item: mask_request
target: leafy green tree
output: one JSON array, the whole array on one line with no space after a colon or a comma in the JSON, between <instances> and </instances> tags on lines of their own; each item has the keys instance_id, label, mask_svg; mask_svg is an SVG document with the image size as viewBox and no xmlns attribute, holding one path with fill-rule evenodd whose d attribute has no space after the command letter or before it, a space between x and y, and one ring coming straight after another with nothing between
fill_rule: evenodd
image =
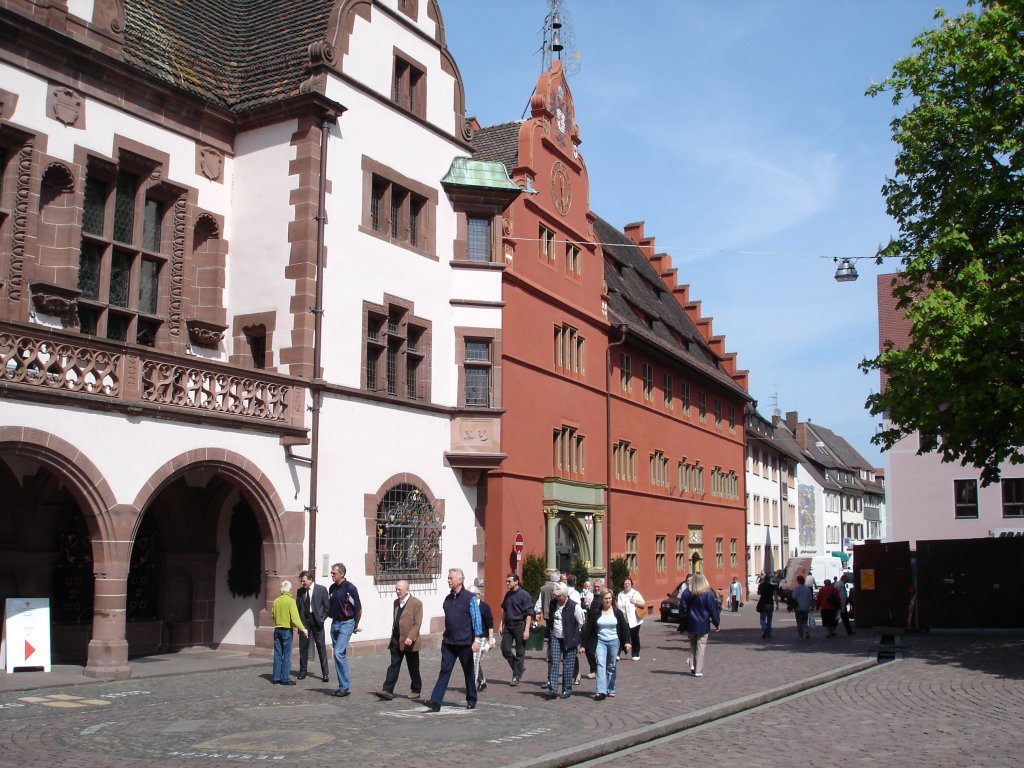
<instances>
[{"instance_id":1,"label":"leafy green tree","mask_svg":"<svg viewBox=\"0 0 1024 768\"><path fill-rule=\"evenodd\" d=\"M588 565L578 558L574 560L572 567L572 571L576 579L576 588L581 591L584 583L590 578Z\"/></svg>"},{"instance_id":2,"label":"leafy green tree","mask_svg":"<svg viewBox=\"0 0 1024 768\"><path fill-rule=\"evenodd\" d=\"M527 554L524 558L522 568L521 587L527 591L535 601L536 600L542 587L547 580L546 563L545 559L541 556L533 554Z\"/></svg>"},{"instance_id":3,"label":"leafy green tree","mask_svg":"<svg viewBox=\"0 0 1024 768\"><path fill-rule=\"evenodd\" d=\"M610 562L609 576L613 593L618 594L623 588L624 582L630 575L628 563L625 557L612 558Z\"/></svg>"},{"instance_id":4,"label":"leafy green tree","mask_svg":"<svg viewBox=\"0 0 1024 768\"><path fill-rule=\"evenodd\" d=\"M931 445L923 441L922 450L937 449L944 461L979 467L984 485L999 479L1000 462L1024 463L1024 296L1024 30L1023 0L971 0L967 12L954 19L937 12L938 27L914 38L915 53L897 62L890 77L867 90L872 96L890 92L895 105L907 103L910 109L891 123L893 138L899 146L894 175L883 187L888 213L897 221L900 233L878 252L879 259L897 257L902 265L894 293L912 328L907 348L886 347L877 357L861 362L862 371L879 370L888 377L884 392L869 396L867 406L873 415L887 414L889 423L873 440L885 450L914 431L935 438Z\"/></svg>"}]
</instances>

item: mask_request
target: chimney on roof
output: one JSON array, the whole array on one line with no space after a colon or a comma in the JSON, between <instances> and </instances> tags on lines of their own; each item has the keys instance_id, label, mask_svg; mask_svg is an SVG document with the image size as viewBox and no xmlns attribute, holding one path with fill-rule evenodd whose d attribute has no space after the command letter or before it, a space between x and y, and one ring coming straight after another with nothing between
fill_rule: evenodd
<instances>
[{"instance_id":1,"label":"chimney on roof","mask_svg":"<svg viewBox=\"0 0 1024 768\"><path fill-rule=\"evenodd\" d=\"M798 412L794 411L790 411L786 413L785 422L788 429L795 435L799 419L798 418Z\"/></svg>"}]
</instances>

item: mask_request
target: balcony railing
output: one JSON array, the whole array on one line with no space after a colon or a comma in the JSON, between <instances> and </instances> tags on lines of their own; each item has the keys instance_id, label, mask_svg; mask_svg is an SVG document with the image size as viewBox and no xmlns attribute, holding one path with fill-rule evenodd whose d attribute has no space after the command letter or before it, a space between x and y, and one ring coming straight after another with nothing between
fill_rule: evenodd
<instances>
[{"instance_id":1,"label":"balcony railing","mask_svg":"<svg viewBox=\"0 0 1024 768\"><path fill-rule=\"evenodd\" d=\"M24 387L26 394L46 399L58 398L71 393L109 404L113 402L144 410L151 408L162 418L173 418L176 411L185 419L215 415L243 419L251 425L288 433L304 431L305 388L287 377L261 372L242 370L230 366L105 342L49 329L16 326L0 323L0 381Z\"/></svg>"}]
</instances>

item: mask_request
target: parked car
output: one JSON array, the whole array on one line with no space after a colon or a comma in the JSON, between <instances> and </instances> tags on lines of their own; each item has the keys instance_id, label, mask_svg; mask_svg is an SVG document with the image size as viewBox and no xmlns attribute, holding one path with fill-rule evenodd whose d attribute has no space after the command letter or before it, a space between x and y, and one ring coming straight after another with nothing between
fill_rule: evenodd
<instances>
[{"instance_id":1,"label":"parked car","mask_svg":"<svg viewBox=\"0 0 1024 768\"><path fill-rule=\"evenodd\" d=\"M660 617L662 622L679 622L680 618L680 596L683 588L686 582L682 580L673 591L667 594L666 598L661 602L660 611ZM720 610L723 603L723 597L722 590L711 589L716 598Z\"/></svg>"},{"instance_id":2,"label":"parked car","mask_svg":"<svg viewBox=\"0 0 1024 768\"><path fill-rule=\"evenodd\" d=\"M680 616L680 597L682 589L685 584L685 580L680 582L672 592L668 593L666 599L661 602L660 611L660 617L662 622L679 622Z\"/></svg>"}]
</instances>

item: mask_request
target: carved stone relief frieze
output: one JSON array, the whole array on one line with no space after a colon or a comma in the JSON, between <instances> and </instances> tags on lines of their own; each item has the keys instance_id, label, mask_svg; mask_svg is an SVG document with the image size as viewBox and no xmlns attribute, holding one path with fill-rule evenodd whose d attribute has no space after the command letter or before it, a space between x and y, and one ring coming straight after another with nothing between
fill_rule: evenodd
<instances>
[{"instance_id":1,"label":"carved stone relief frieze","mask_svg":"<svg viewBox=\"0 0 1024 768\"><path fill-rule=\"evenodd\" d=\"M74 90L64 86L51 86L48 93L47 106L47 115L66 126L81 129L85 129L85 102L81 95Z\"/></svg>"},{"instance_id":2,"label":"carved stone relief frieze","mask_svg":"<svg viewBox=\"0 0 1024 768\"><path fill-rule=\"evenodd\" d=\"M182 196L177 199L174 204L171 263L170 292L170 305L168 331L173 338L179 338L181 334L182 312L182 305L184 290L184 265L187 211L187 200Z\"/></svg>"},{"instance_id":3,"label":"carved stone relief frieze","mask_svg":"<svg viewBox=\"0 0 1024 768\"><path fill-rule=\"evenodd\" d=\"M220 151L212 147L196 145L196 172L200 174L211 181L218 182L222 181L224 162L224 156Z\"/></svg>"},{"instance_id":4,"label":"carved stone relief frieze","mask_svg":"<svg viewBox=\"0 0 1024 768\"><path fill-rule=\"evenodd\" d=\"M196 320L187 320L187 325L190 342L195 346L208 347L217 347L223 339L227 326L214 324Z\"/></svg>"},{"instance_id":5,"label":"carved stone relief frieze","mask_svg":"<svg viewBox=\"0 0 1024 768\"><path fill-rule=\"evenodd\" d=\"M18 95L0 88L0 119L12 119L18 101Z\"/></svg>"},{"instance_id":6,"label":"carved stone relief frieze","mask_svg":"<svg viewBox=\"0 0 1024 768\"><path fill-rule=\"evenodd\" d=\"M11 234L12 238L12 246L8 272L7 289L9 300L20 301L23 295L24 271L26 253L28 220L31 185L31 176L34 150L33 143L26 143L19 150L17 159L15 197L13 209Z\"/></svg>"},{"instance_id":7,"label":"carved stone relief frieze","mask_svg":"<svg viewBox=\"0 0 1024 768\"><path fill-rule=\"evenodd\" d=\"M93 22L102 28L108 29L116 34L123 33L125 26L125 14L122 0L96 0L94 10L94 15Z\"/></svg>"},{"instance_id":8,"label":"carved stone relief frieze","mask_svg":"<svg viewBox=\"0 0 1024 768\"><path fill-rule=\"evenodd\" d=\"M53 317L61 318L66 326L78 326L78 306L77 301L81 291L39 283L33 283L30 290L34 308L39 313Z\"/></svg>"}]
</instances>

